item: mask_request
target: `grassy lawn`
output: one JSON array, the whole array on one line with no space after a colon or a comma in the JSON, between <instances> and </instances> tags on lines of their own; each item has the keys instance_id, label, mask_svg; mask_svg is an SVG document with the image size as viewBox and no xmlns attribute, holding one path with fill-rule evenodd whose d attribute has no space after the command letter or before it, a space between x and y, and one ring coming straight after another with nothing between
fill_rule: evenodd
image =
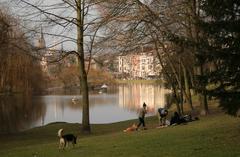
<instances>
[{"instance_id":1,"label":"grassy lawn","mask_svg":"<svg viewBox=\"0 0 240 157\"><path fill-rule=\"evenodd\" d=\"M185 125L174 126L161 129L156 129L157 119L156 117L147 118L148 130L126 133L121 131L138 120L127 121L118 123L102 125L92 125L92 135L81 135L79 132L79 124L56 123L42 127L36 128L13 135L0 135L0 157L34 157L32 156L41 157L99 157L101 156L106 157L110 156L117 157L129 156L144 157L185 157L189 156L200 157L233 157L240 156L240 126L239 124L240 120L223 114L217 114L206 117L201 117L199 121L192 122ZM57 130L60 128L64 128L66 133L67 132L78 134L79 138L78 139L77 144L74 148L70 147L63 151L58 151L58 143Z\"/></svg>"}]
</instances>

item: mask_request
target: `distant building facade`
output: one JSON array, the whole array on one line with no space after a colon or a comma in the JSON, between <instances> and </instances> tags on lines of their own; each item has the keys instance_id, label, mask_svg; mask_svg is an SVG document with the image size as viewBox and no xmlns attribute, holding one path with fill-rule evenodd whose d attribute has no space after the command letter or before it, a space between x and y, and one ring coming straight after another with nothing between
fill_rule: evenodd
<instances>
[{"instance_id":1,"label":"distant building facade","mask_svg":"<svg viewBox=\"0 0 240 157\"><path fill-rule=\"evenodd\" d=\"M145 52L128 54L119 56L118 59L119 63L118 65L118 69L119 75L126 79L145 79L158 77L160 73L161 69L159 62L154 54L154 51L147 51Z\"/></svg>"}]
</instances>

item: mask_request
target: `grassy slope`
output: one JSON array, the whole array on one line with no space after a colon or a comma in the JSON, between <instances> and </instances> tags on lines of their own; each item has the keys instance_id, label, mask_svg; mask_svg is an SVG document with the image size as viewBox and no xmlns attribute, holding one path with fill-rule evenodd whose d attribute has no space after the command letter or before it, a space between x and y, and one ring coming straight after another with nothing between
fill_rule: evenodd
<instances>
[{"instance_id":1,"label":"grassy slope","mask_svg":"<svg viewBox=\"0 0 240 157\"><path fill-rule=\"evenodd\" d=\"M157 122L156 116L147 119L149 130L129 133L123 133L122 130L135 121L128 121L119 123L104 125L96 125L92 126L93 134L88 136L79 135L78 143L75 148L68 148L64 151L58 151L58 139L56 135L57 130L62 127L65 129L65 132L70 132L77 133L79 128L79 124L74 124L58 123L49 125L44 127L36 128L20 133L16 135L0 136L0 157L10 156L23 157L30 157L35 155L39 157L82 157L91 156L95 157L102 156L112 156L116 157L120 156L153 157L157 157L161 156L166 157L184 157L188 156L201 157L213 156L220 157L231 157L240 156L240 133L239 135L240 128L239 124L240 120L232 117L221 114L216 114L188 124L160 129L154 129Z\"/></svg>"}]
</instances>

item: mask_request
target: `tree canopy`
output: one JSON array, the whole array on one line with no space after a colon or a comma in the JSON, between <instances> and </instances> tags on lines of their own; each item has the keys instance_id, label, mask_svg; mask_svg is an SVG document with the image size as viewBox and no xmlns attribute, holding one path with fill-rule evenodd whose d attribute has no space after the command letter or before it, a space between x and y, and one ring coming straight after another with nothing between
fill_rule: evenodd
<instances>
[{"instance_id":1,"label":"tree canopy","mask_svg":"<svg viewBox=\"0 0 240 157\"><path fill-rule=\"evenodd\" d=\"M224 109L230 114L235 115L240 107L240 42L240 1L234 0L202 0L201 6L200 6L203 12L203 17L199 22L199 26L202 31L201 45L199 47L202 51L203 57L207 63L211 63L213 69L208 70L207 75L209 84L212 86L209 90L208 95L216 97L220 100L220 106Z\"/></svg>"}]
</instances>

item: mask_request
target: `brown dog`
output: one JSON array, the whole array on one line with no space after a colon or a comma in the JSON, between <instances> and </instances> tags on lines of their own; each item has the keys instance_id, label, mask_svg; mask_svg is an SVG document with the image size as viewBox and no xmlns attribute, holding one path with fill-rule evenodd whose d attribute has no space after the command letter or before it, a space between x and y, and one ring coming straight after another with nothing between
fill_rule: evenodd
<instances>
[{"instance_id":1,"label":"brown dog","mask_svg":"<svg viewBox=\"0 0 240 157\"><path fill-rule=\"evenodd\" d=\"M137 127L138 126L134 123L132 126L127 128L128 129L123 130L123 132L129 132L136 131Z\"/></svg>"}]
</instances>

